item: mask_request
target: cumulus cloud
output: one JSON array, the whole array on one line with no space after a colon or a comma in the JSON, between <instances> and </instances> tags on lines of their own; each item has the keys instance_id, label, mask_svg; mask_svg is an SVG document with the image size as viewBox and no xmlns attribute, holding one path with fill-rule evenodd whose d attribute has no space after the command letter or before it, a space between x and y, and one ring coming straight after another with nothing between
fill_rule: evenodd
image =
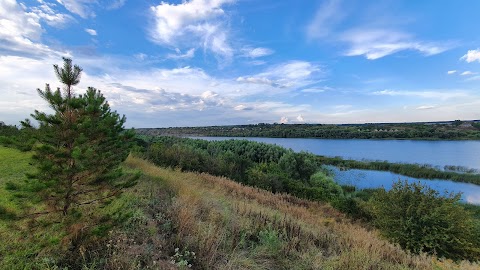
<instances>
[{"instance_id":1,"label":"cumulus cloud","mask_svg":"<svg viewBox=\"0 0 480 270\"><path fill-rule=\"evenodd\" d=\"M450 75L454 74L458 71L456 70L450 70L446 72L448 73L446 74Z\"/></svg>"},{"instance_id":2,"label":"cumulus cloud","mask_svg":"<svg viewBox=\"0 0 480 270\"><path fill-rule=\"evenodd\" d=\"M477 61L480 62L480 49L475 49L477 50L470 50L464 55L459 59L462 60L463 60L469 63Z\"/></svg>"},{"instance_id":3,"label":"cumulus cloud","mask_svg":"<svg viewBox=\"0 0 480 270\"><path fill-rule=\"evenodd\" d=\"M287 124L289 121L288 117L282 116L280 119L280 123L283 124Z\"/></svg>"},{"instance_id":4,"label":"cumulus cloud","mask_svg":"<svg viewBox=\"0 0 480 270\"><path fill-rule=\"evenodd\" d=\"M18 4L15 0L0 1L0 52L5 55L21 55L34 57L45 56L55 54L55 52L47 46L41 43L41 36L44 31L41 24L42 20L52 24L60 24L61 20L57 20L52 17L50 20L45 19L46 13L42 13L44 8L40 7L29 11L26 6L22 4Z\"/></svg>"},{"instance_id":5,"label":"cumulus cloud","mask_svg":"<svg viewBox=\"0 0 480 270\"><path fill-rule=\"evenodd\" d=\"M305 121L304 117L300 114L300 115L297 116L296 120L301 123L304 123Z\"/></svg>"},{"instance_id":6,"label":"cumulus cloud","mask_svg":"<svg viewBox=\"0 0 480 270\"><path fill-rule=\"evenodd\" d=\"M193 0L175 4L171 4L164 2L156 6L151 7L154 24L150 32L150 38L157 43L163 45L177 46L183 44L190 46L196 44L201 44L204 50L208 50L225 59L230 59L233 55L234 51L229 43L227 27L225 21L226 15L223 7L234 2L234 0Z\"/></svg>"},{"instance_id":7,"label":"cumulus cloud","mask_svg":"<svg viewBox=\"0 0 480 270\"><path fill-rule=\"evenodd\" d=\"M97 36L97 34L96 30L92 29L90 29L86 28L85 31L86 32L90 35L95 36Z\"/></svg>"},{"instance_id":8,"label":"cumulus cloud","mask_svg":"<svg viewBox=\"0 0 480 270\"><path fill-rule=\"evenodd\" d=\"M59 12L55 10L56 4L43 1L44 0L37 0L40 5L38 6L34 6L30 8L32 13L36 14L41 20L45 21L48 25L59 28L62 28L74 20L72 16L65 14Z\"/></svg>"}]
</instances>

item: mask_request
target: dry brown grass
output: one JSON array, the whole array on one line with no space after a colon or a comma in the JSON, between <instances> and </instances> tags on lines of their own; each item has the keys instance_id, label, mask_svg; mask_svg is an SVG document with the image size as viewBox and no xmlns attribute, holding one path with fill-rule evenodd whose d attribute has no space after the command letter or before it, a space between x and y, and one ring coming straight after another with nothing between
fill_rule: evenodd
<instances>
[{"instance_id":1,"label":"dry brown grass","mask_svg":"<svg viewBox=\"0 0 480 270\"><path fill-rule=\"evenodd\" d=\"M157 167L145 160L129 157L126 162L128 166L142 170L146 175L158 178L174 191L175 195L169 213L174 226L174 234L172 245L196 252L196 259L191 261L193 268L206 269L479 269L477 265L465 262L459 264L449 261L440 261L434 257L412 255L380 238L375 230L368 230L359 224L353 224L340 213L326 204L304 200L285 194L275 194L255 188L245 186L227 179L204 174L186 173Z\"/></svg>"}]
</instances>

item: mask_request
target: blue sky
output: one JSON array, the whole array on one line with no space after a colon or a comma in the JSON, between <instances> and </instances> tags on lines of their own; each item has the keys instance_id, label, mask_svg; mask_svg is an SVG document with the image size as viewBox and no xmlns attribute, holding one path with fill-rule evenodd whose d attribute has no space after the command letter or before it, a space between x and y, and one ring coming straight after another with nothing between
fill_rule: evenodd
<instances>
[{"instance_id":1,"label":"blue sky","mask_svg":"<svg viewBox=\"0 0 480 270\"><path fill-rule=\"evenodd\" d=\"M61 56L70 57L84 69L81 83L74 89L80 94L90 85L100 89L114 109L127 116L127 127L155 127L271 123L348 123L428 121L480 119L480 37L478 33L480 1L427 0L423 1L284 0L194 0L184 1L124 0L0 0L0 121L15 125L35 110L48 110L47 104L37 96L36 90L48 83L52 86L59 86L51 65L61 63Z\"/></svg>"}]
</instances>

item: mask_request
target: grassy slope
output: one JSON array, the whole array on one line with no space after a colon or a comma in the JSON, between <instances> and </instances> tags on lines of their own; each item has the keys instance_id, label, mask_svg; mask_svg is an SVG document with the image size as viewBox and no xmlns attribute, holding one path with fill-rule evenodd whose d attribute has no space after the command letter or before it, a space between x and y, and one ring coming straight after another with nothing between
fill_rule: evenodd
<instances>
[{"instance_id":1,"label":"grassy slope","mask_svg":"<svg viewBox=\"0 0 480 270\"><path fill-rule=\"evenodd\" d=\"M3 215L0 221L0 269L56 269L55 265L70 265L70 269L175 269L182 264L193 264L193 269L430 269L477 269L477 266L464 263L440 262L434 258L409 255L379 238L375 232L350 223L339 213L327 205L298 199L287 195L274 195L268 192L244 186L226 179L203 174L186 173L159 168L148 162L137 158L129 157L125 166L127 171L140 170L144 173L138 185L128 190L117 200L96 212L104 223L92 223L92 216L77 220L66 229L64 225L47 222L48 217L36 218L32 228L30 220L14 220ZM6 181L21 182L24 178L24 172L32 169L28 164L29 154L10 149L0 147L0 204L17 214L21 213L21 209L5 189ZM77 245L78 252L68 253L58 245L73 242L86 227L90 233ZM177 265L170 263L173 258Z\"/></svg>"},{"instance_id":2,"label":"grassy slope","mask_svg":"<svg viewBox=\"0 0 480 270\"><path fill-rule=\"evenodd\" d=\"M159 168L146 161L130 157L127 161L128 166L141 169L147 176L158 177L163 184L174 191L174 201L167 215L174 226L178 245L197 252L196 266L211 269L404 269L415 268L419 269L446 268L475 269L479 266L464 263L460 266L449 262L440 262L433 258L409 255L398 248L380 239L375 231L370 231L358 225L351 224L339 213L327 205L298 199L287 195L277 195L261 190L244 186L226 179L203 174L185 173Z\"/></svg>"}]
</instances>

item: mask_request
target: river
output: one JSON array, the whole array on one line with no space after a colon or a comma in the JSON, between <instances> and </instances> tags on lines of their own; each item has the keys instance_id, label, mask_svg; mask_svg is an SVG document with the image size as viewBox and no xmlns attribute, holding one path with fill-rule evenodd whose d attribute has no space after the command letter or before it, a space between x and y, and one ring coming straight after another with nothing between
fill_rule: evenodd
<instances>
[{"instance_id":1,"label":"river","mask_svg":"<svg viewBox=\"0 0 480 270\"><path fill-rule=\"evenodd\" d=\"M347 140L337 139L310 139L288 138L214 137L191 137L200 139L213 140L243 139L277 145L297 151L307 151L314 154L333 157L338 156L345 159L364 160L385 160L390 162L427 164L441 168L447 165L460 166L480 170L480 141L431 141L409 140L369 140L351 139ZM338 183L353 185L359 188L369 188L384 187L388 190L394 181L399 179L411 181L419 181L440 192L462 192L462 200L474 204L480 205L480 186L472 184L455 182L446 180L436 180L418 179L404 176L389 172L353 169L345 171L335 170L335 179Z\"/></svg>"}]
</instances>

